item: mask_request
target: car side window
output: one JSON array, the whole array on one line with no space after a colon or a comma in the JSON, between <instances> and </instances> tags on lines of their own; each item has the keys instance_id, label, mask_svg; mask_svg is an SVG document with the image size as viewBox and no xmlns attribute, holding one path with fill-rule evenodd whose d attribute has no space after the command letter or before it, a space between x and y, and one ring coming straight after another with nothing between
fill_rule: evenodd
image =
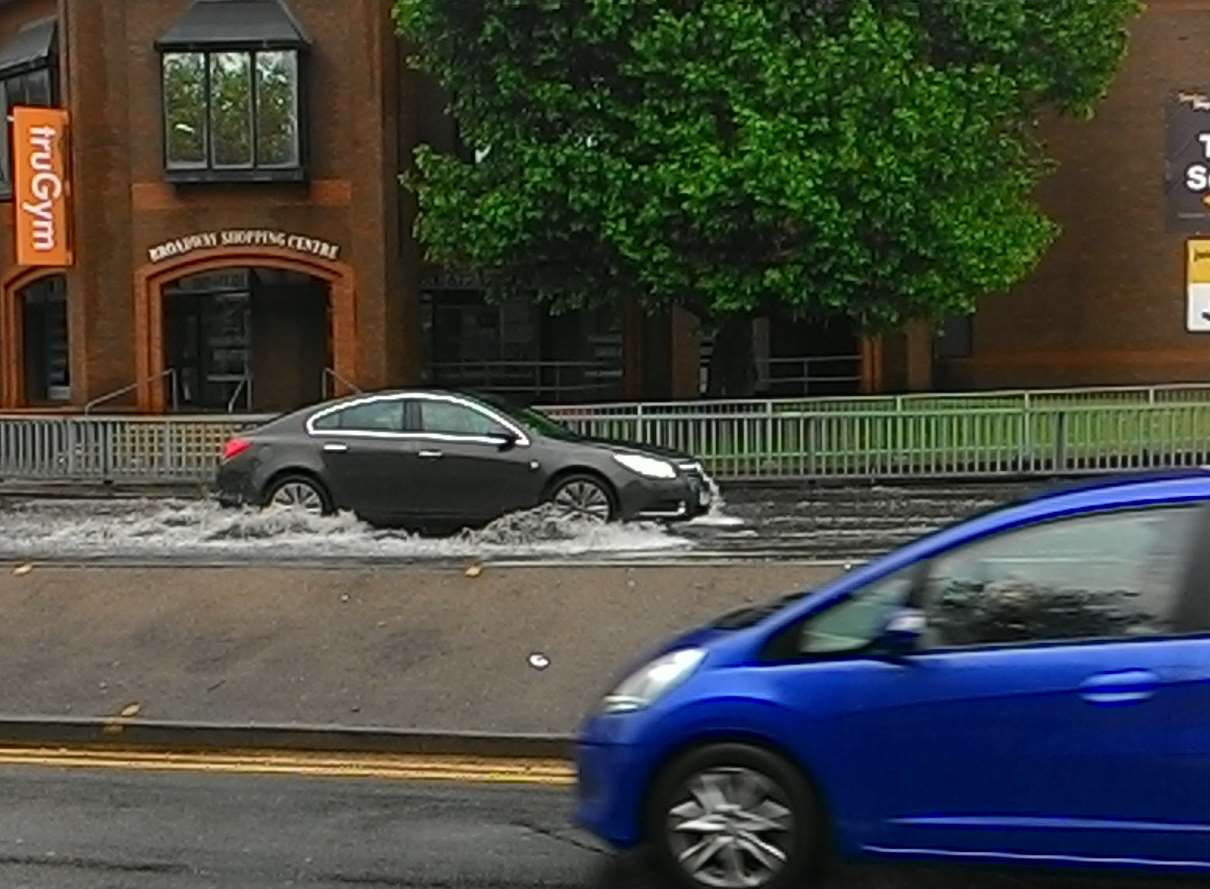
<instances>
[{"instance_id":1,"label":"car side window","mask_svg":"<svg viewBox=\"0 0 1210 889\"><path fill-rule=\"evenodd\" d=\"M926 648L1162 635L1181 631L1174 620L1184 574L1201 513L1198 506L1141 510L1074 518L1026 528L976 542L933 560L921 597L927 619Z\"/></svg>"},{"instance_id":2,"label":"car side window","mask_svg":"<svg viewBox=\"0 0 1210 889\"><path fill-rule=\"evenodd\" d=\"M336 430L348 431L393 432L403 432L403 403L398 400L383 400L354 405L316 419L313 424L314 428L325 431Z\"/></svg>"},{"instance_id":3,"label":"car side window","mask_svg":"<svg viewBox=\"0 0 1210 889\"><path fill-rule=\"evenodd\" d=\"M420 404L421 429L426 433L456 435L479 436L500 435L506 431L502 426L481 412L455 402L436 400L422 400Z\"/></svg>"},{"instance_id":4,"label":"car side window","mask_svg":"<svg viewBox=\"0 0 1210 889\"><path fill-rule=\"evenodd\" d=\"M919 565L914 565L870 584L807 620L803 625L798 645L798 653L805 655L833 655L859 651L867 647L876 640L895 611L906 605L919 571Z\"/></svg>"}]
</instances>

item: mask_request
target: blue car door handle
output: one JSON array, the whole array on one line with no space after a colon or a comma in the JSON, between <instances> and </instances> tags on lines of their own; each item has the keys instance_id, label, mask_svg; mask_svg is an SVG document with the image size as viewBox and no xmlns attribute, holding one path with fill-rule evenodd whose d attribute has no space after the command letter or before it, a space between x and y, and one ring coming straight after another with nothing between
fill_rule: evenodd
<instances>
[{"instance_id":1,"label":"blue car door handle","mask_svg":"<svg viewBox=\"0 0 1210 889\"><path fill-rule=\"evenodd\" d=\"M1087 701L1094 704L1119 704L1145 701L1153 697L1159 687L1159 677L1153 672L1146 670L1131 670L1118 672L1097 674L1084 681L1080 687L1081 696Z\"/></svg>"}]
</instances>

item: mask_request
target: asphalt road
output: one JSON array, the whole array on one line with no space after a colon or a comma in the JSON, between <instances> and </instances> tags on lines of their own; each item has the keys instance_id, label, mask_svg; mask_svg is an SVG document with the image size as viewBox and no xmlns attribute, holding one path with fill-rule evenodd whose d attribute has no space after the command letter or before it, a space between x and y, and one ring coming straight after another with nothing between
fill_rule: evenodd
<instances>
[{"instance_id":1,"label":"asphalt road","mask_svg":"<svg viewBox=\"0 0 1210 889\"><path fill-rule=\"evenodd\" d=\"M0 885L7 889L319 889L417 889L566 887L570 889L664 889L634 857L616 857L567 825L571 798L568 790L533 786L423 783L301 777L46 769L38 767L0 768ZM979 871L950 873L910 868L891 871L865 869L845 871L829 881L830 889L932 889L936 887L1038 887L1175 886L1189 884L1157 879L1112 884L1100 877Z\"/></svg>"}]
</instances>

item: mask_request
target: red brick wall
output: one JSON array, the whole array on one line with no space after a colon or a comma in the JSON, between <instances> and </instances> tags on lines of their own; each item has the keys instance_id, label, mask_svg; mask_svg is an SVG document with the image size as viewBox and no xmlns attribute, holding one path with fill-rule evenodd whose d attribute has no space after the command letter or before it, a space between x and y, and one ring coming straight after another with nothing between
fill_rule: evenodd
<instances>
[{"instance_id":1,"label":"red brick wall","mask_svg":"<svg viewBox=\"0 0 1210 889\"><path fill-rule=\"evenodd\" d=\"M1036 274L1011 293L986 299L975 319L972 358L943 363L941 385L959 387L1065 386L1173 381L1210 380L1210 339L1185 332L1184 237L1164 232L1165 105L1171 91L1192 87L1210 88L1210 3L1205 0L1152 0L1133 29L1129 54L1110 94L1090 123L1067 119L1047 122L1043 130L1060 167L1041 190L1040 200L1065 231Z\"/></svg>"},{"instance_id":2,"label":"red brick wall","mask_svg":"<svg viewBox=\"0 0 1210 889\"><path fill-rule=\"evenodd\" d=\"M414 345L406 330L415 313L415 288L401 268L401 258L413 259L401 241L402 220L397 175L402 152L399 142L400 77L399 52L389 17L390 0L286 0L314 43L309 60L310 183L174 186L164 181L159 58L153 43L188 8L191 0L20 0L0 10L0 39L24 22L59 11L65 91L73 119L74 221L78 262L69 275L74 400L78 403L136 381L135 274L153 244L195 232L231 228L268 228L300 233L338 244L356 279L355 323L358 383L366 388L408 381ZM13 275L11 212L0 226L0 277Z\"/></svg>"}]
</instances>

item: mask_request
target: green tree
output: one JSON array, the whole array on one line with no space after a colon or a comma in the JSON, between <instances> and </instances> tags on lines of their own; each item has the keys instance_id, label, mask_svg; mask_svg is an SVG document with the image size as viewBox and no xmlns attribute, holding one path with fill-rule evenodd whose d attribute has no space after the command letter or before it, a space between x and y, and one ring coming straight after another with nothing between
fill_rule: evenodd
<instances>
[{"instance_id":1,"label":"green tree","mask_svg":"<svg viewBox=\"0 0 1210 889\"><path fill-rule=\"evenodd\" d=\"M482 270L497 291L520 286L559 308L636 296L652 307L676 302L722 325L778 305L805 316L847 317L866 330L890 329L908 319L971 312L978 297L1011 287L1032 270L1056 235L1056 226L1033 201L1034 188L1050 167L1036 122L1047 111L1088 115L1105 92L1125 51L1128 26L1140 5L1131 0L395 0L396 23L415 51L414 64L444 85L474 163L421 146L406 182L419 198L417 233L430 260Z\"/></svg>"}]
</instances>

